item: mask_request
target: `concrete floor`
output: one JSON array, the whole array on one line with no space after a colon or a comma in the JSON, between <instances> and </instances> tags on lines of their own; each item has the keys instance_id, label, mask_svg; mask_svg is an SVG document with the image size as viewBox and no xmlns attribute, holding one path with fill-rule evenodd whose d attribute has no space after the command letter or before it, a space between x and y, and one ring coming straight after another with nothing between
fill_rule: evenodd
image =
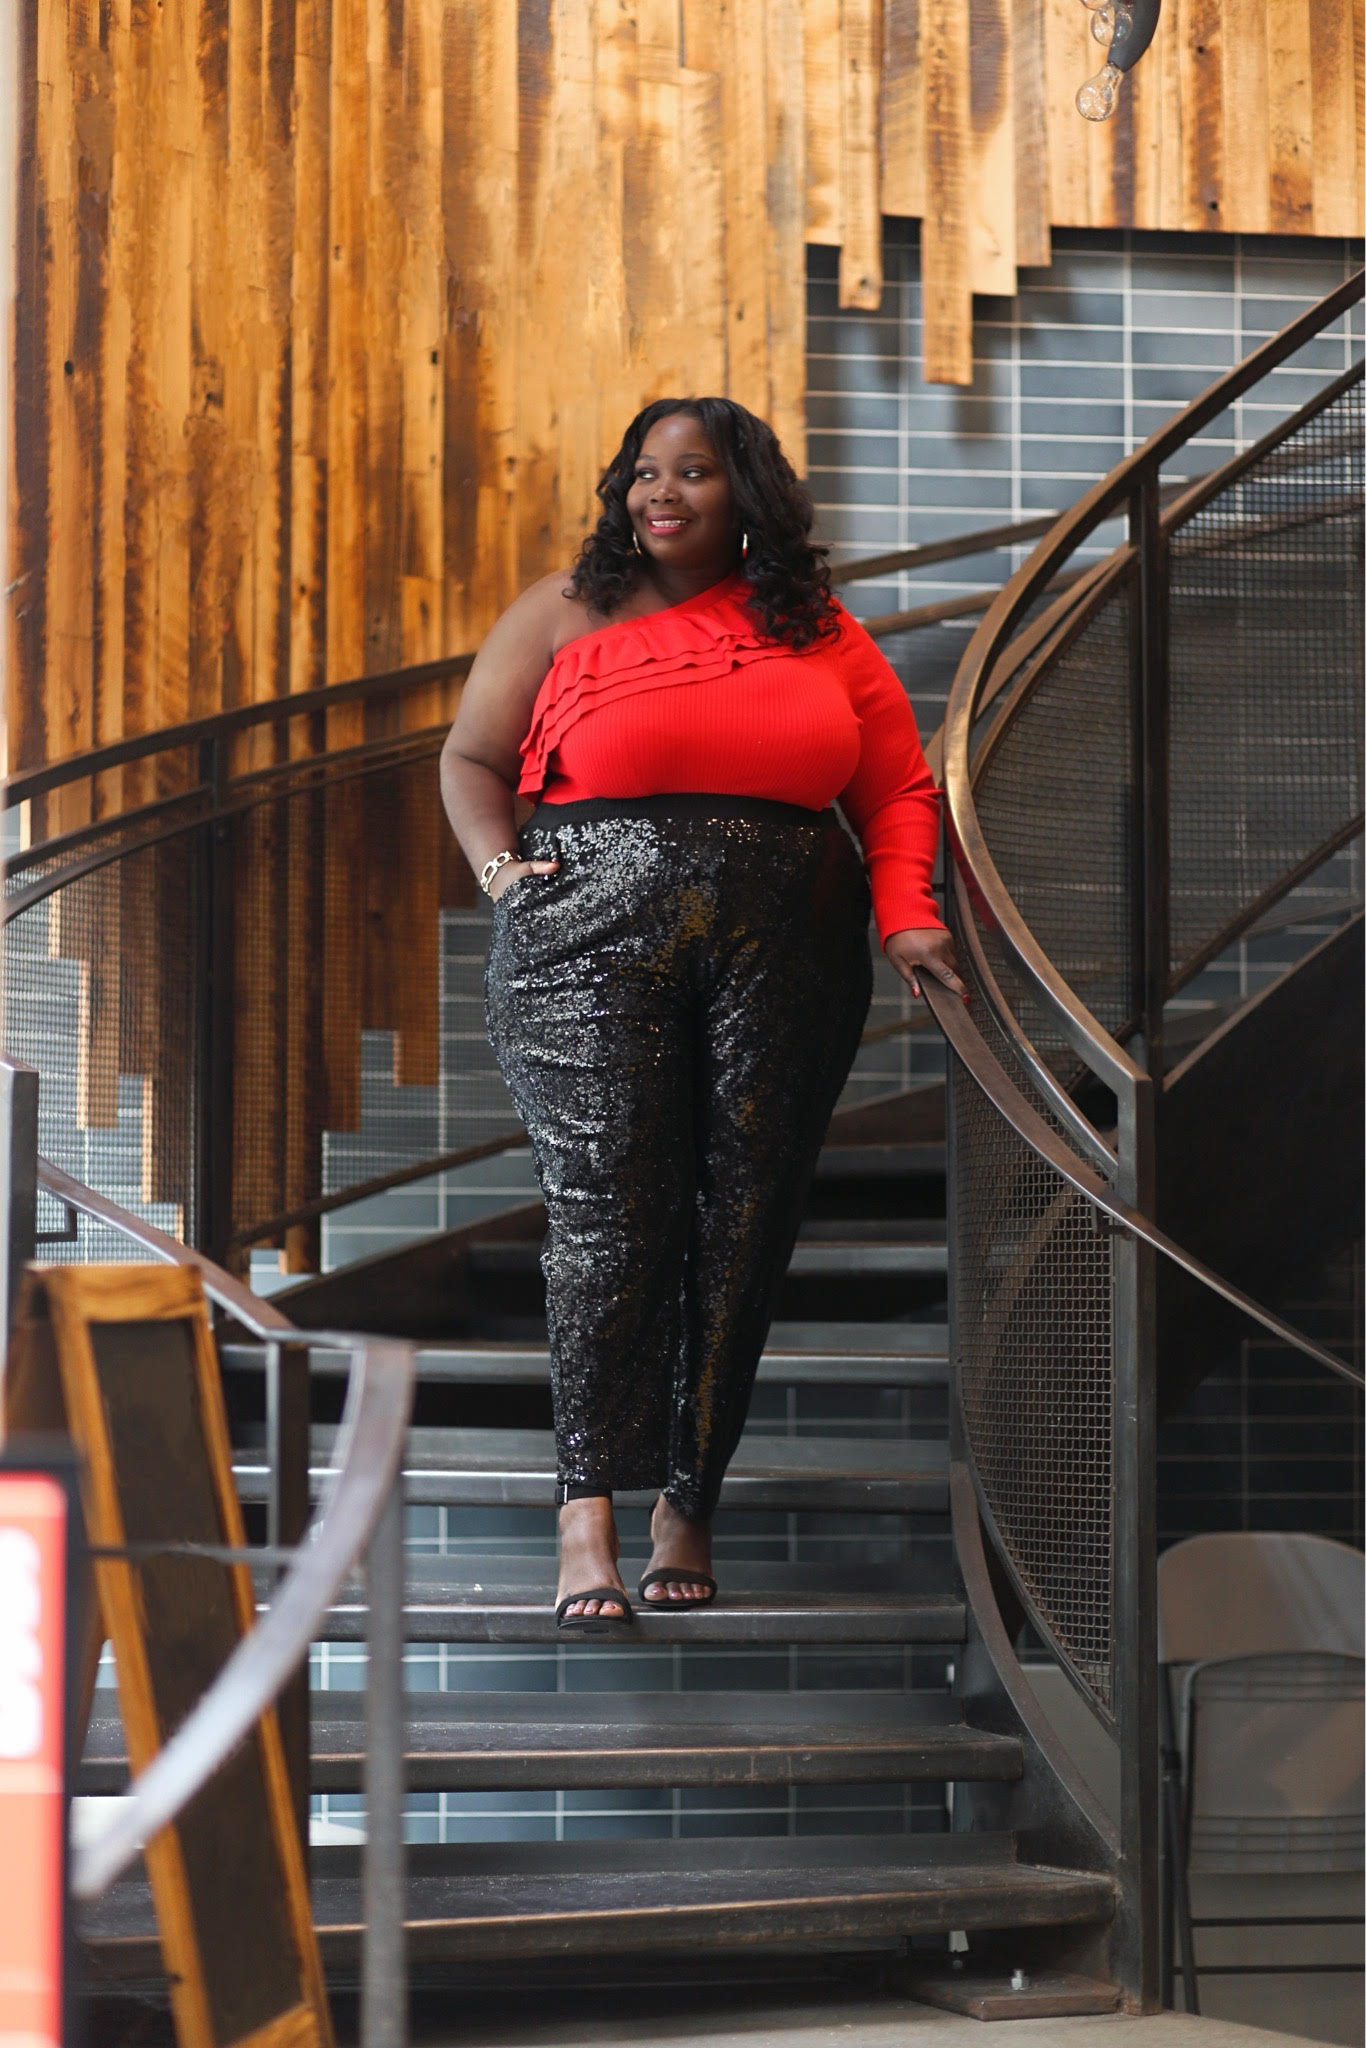
<instances>
[{"instance_id":1,"label":"concrete floor","mask_svg":"<svg viewBox=\"0 0 1366 2048\"><path fill-rule=\"evenodd\" d=\"M456 2034L461 2048L604 2048L608 2043L624 2048L972 2048L1118 2048L1305 2048L1306 2037L1169 2013L1139 2020L1120 2017L1008 2021L991 2025L889 1996L857 2001L799 1995L798 2002L786 2003L775 1986L763 1997L673 1997L671 2010L660 2010L660 2000L623 1991L598 1998L563 1997L554 2016L524 2008L516 2018L506 2010L465 2008ZM450 2018L415 2015L415 2040L430 2043L452 2039Z\"/></svg>"}]
</instances>

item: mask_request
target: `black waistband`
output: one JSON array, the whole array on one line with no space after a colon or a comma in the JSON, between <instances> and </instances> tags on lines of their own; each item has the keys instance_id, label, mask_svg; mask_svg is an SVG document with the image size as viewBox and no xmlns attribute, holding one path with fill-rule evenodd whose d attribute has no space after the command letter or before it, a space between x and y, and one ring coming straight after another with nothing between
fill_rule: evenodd
<instances>
[{"instance_id":1,"label":"black waistband","mask_svg":"<svg viewBox=\"0 0 1366 2048\"><path fill-rule=\"evenodd\" d=\"M542 802L535 808L524 829L551 830L563 824L637 818L664 821L740 820L824 827L837 822L833 809L816 810L766 799L735 795L683 792L624 798L583 799L566 803Z\"/></svg>"}]
</instances>

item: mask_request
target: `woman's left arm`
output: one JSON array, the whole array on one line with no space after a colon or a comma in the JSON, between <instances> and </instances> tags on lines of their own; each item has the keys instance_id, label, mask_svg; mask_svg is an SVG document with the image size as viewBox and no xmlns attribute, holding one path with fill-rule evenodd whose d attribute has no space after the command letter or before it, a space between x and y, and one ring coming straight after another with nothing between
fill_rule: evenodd
<instances>
[{"instance_id":1,"label":"woman's left arm","mask_svg":"<svg viewBox=\"0 0 1366 2048\"><path fill-rule=\"evenodd\" d=\"M930 974L967 1000L969 993L960 976L954 942L940 916L931 886L940 833L940 797L925 759L913 713L899 678L866 631L841 608L841 635L836 657L862 732L858 769L838 798L862 843L873 895L875 916L884 952L918 997L922 975Z\"/></svg>"}]
</instances>

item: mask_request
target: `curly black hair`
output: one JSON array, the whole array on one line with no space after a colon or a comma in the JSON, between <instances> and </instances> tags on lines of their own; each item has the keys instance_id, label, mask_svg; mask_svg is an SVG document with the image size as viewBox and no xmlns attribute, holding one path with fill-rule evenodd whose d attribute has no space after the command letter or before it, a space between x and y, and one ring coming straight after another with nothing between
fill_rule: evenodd
<instances>
[{"instance_id":1,"label":"curly black hair","mask_svg":"<svg viewBox=\"0 0 1366 2048\"><path fill-rule=\"evenodd\" d=\"M814 514L809 494L797 477L771 427L735 401L720 397L658 399L635 415L596 489L604 509L594 530L586 537L572 572L569 591L601 616L611 616L632 589L640 559L626 502L641 447L652 428L665 417L684 412L696 418L718 453L731 485L739 529L747 533L747 550L738 561L753 588L749 602L766 636L799 649L838 630L824 548L809 541Z\"/></svg>"}]
</instances>

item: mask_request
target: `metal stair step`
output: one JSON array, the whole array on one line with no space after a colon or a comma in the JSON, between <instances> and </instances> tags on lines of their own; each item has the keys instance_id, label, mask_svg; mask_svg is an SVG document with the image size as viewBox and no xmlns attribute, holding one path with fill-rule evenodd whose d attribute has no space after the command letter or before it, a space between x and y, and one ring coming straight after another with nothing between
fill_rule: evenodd
<instances>
[{"instance_id":1,"label":"metal stair step","mask_svg":"<svg viewBox=\"0 0 1366 2048\"><path fill-rule=\"evenodd\" d=\"M871 1220L859 1217L831 1216L808 1217L800 1226L798 1243L821 1242L832 1244L915 1244L925 1246L943 1245L946 1238L946 1219L941 1213L935 1218L907 1217L888 1217Z\"/></svg>"},{"instance_id":2,"label":"metal stair step","mask_svg":"<svg viewBox=\"0 0 1366 2048\"><path fill-rule=\"evenodd\" d=\"M948 1383L947 1334L943 1324L792 1324L775 1325L772 1343L759 1364L758 1383L772 1385L838 1384L895 1388L924 1387ZM546 1346L463 1341L425 1346L416 1353L418 1383L477 1385L531 1385L549 1382L549 1354ZM260 1345L225 1344L219 1352L227 1369L262 1371L266 1354ZM345 1376L350 1364L350 1354L318 1345L311 1351L311 1370L320 1375Z\"/></svg>"},{"instance_id":3,"label":"metal stair step","mask_svg":"<svg viewBox=\"0 0 1366 2048\"><path fill-rule=\"evenodd\" d=\"M770 1327L769 1346L775 1354L824 1352L832 1362L831 1378L842 1380L846 1365L857 1370L860 1355L909 1361L922 1360L933 1363L947 1381L948 1337L946 1321L927 1317L922 1320L860 1321L839 1319L794 1321L777 1319Z\"/></svg>"},{"instance_id":4,"label":"metal stair step","mask_svg":"<svg viewBox=\"0 0 1366 2048\"><path fill-rule=\"evenodd\" d=\"M817 1785L962 1780L1013 1781L1022 1775L1022 1747L1013 1739L967 1728L954 1702L940 1695L809 1691L790 1694L698 1693L563 1694L451 1692L408 1695L406 1784L414 1791ZM360 1790L365 1739L365 1700L358 1692L320 1692L312 1701L312 1786L320 1792ZM78 1787L86 1793L123 1791L127 1778L121 1721L112 1714L92 1719Z\"/></svg>"},{"instance_id":5,"label":"metal stair step","mask_svg":"<svg viewBox=\"0 0 1366 2048\"><path fill-rule=\"evenodd\" d=\"M827 1145L819 1156L815 1177L817 1182L872 1178L940 1177L946 1172L947 1148L942 1141L898 1144Z\"/></svg>"},{"instance_id":6,"label":"metal stair step","mask_svg":"<svg viewBox=\"0 0 1366 2048\"><path fill-rule=\"evenodd\" d=\"M947 1246L940 1235L938 1241L905 1241L870 1237L862 1240L802 1238L795 1247L787 1269L789 1276L802 1277L875 1273L925 1276L947 1274ZM482 1242L471 1246L467 1255L470 1270L477 1274L514 1276L539 1271L540 1246L529 1241Z\"/></svg>"},{"instance_id":7,"label":"metal stair step","mask_svg":"<svg viewBox=\"0 0 1366 2048\"><path fill-rule=\"evenodd\" d=\"M721 1592L715 1604L685 1614L635 1601L637 1621L623 1645L629 1648L684 1644L739 1646L866 1644L954 1645L963 1642L967 1624L962 1599L933 1564L920 1566L913 1578L903 1569L718 1562ZM555 1564L550 1558L418 1555L408 1557L404 1633L409 1642L565 1644L554 1623ZM367 1609L360 1581L342 1592L329 1617L325 1635L332 1641L359 1640L365 1633ZM646 1560L622 1560L621 1571L628 1588L633 1587ZM599 1640L591 1644L594 1657L613 1652L616 1643Z\"/></svg>"},{"instance_id":8,"label":"metal stair step","mask_svg":"<svg viewBox=\"0 0 1366 2048\"><path fill-rule=\"evenodd\" d=\"M868 1273L914 1275L947 1275L948 1263L947 1245L940 1236L937 1240L911 1241L904 1239L857 1240L838 1237L800 1240L794 1248L788 1271L798 1277Z\"/></svg>"},{"instance_id":9,"label":"metal stair step","mask_svg":"<svg viewBox=\"0 0 1366 2048\"><path fill-rule=\"evenodd\" d=\"M589 1841L484 1847L422 1845L409 1850L408 1951L413 1964L616 1953L709 1950L722 1945L816 1941L870 1942L927 1933L1106 1923L1114 1913L1113 1884L1102 1876L1020 1864L1009 1835L944 1834L890 1838L724 1839L637 1842ZM124 1879L82 1916L81 1928L105 1980L148 1975L160 1965L150 1894L140 1878ZM321 1848L312 1852L314 1911L325 1962L332 1967L354 1966L361 1932L361 1895L356 1852Z\"/></svg>"},{"instance_id":10,"label":"metal stair step","mask_svg":"<svg viewBox=\"0 0 1366 2048\"><path fill-rule=\"evenodd\" d=\"M721 1507L790 1512L939 1513L947 1509L947 1446L939 1441L769 1437L751 1430L743 1438L724 1482ZM414 1429L410 1431L404 1464L406 1494L409 1502L465 1506L543 1506L551 1504L556 1467L554 1440L549 1431ZM268 1470L258 1453L238 1450L233 1459L240 1495L247 1502L265 1499ZM330 1470L335 1430L313 1430L311 1460L315 1487ZM621 1505L651 1504L656 1490L618 1493Z\"/></svg>"}]
</instances>

